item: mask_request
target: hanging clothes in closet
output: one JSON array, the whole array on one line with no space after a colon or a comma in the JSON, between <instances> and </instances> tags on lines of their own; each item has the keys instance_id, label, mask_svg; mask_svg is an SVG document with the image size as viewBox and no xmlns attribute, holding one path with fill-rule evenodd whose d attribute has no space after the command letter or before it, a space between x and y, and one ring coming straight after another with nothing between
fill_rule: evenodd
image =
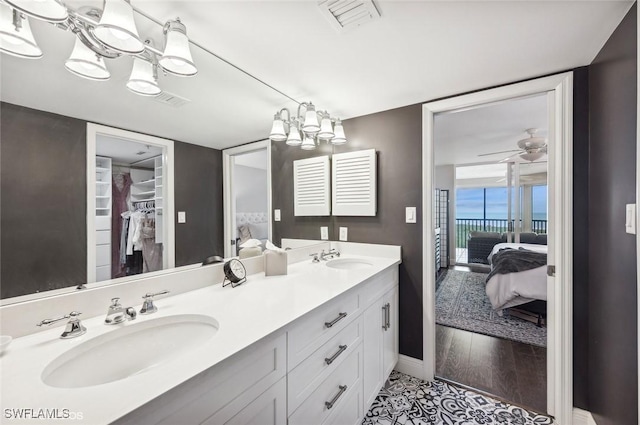
<instances>
[{"instance_id":1,"label":"hanging clothes in closet","mask_svg":"<svg viewBox=\"0 0 640 425\"><path fill-rule=\"evenodd\" d=\"M130 173L126 172L122 172L112 175L112 203L111 246L111 278L126 276L124 264L121 260L121 254L122 246L121 244L124 221L121 216L122 213L130 210L130 190L132 183Z\"/></svg>"},{"instance_id":2,"label":"hanging clothes in closet","mask_svg":"<svg viewBox=\"0 0 640 425\"><path fill-rule=\"evenodd\" d=\"M125 256L120 255L120 263L124 262L126 275L132 275L160 270L162 269L162 244L155 243L155 209L152 205L153 201L149 202L142 202L135 204L135 210L122 213L123 227L120 244L124 247Z\"/></svg>"}]
</instances>

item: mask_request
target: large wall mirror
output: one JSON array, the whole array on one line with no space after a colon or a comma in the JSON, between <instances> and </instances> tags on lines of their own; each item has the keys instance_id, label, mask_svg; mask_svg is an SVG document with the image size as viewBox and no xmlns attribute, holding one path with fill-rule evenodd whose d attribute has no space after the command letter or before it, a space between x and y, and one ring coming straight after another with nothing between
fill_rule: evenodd
<instances>
[{"instance_id":1,"label":"large wall mirror","mask_svg":"<svg viewBox=\"0 0 640 425\"><path fill-rule=\"evenodd\" d=\"M97 192L100 176L112 185L122 185L126 175L137 180L135 190L140 210L144 210L159 249L145 267L143 257L142 274L167 272L176 267L199 265L206 256L224 254L222 149L264 139L268 135L273 112L284 107L295 109L293 101L221 58L192 39L191 52L198 74L188 78L158 73L158 83L163 92L157 97L135 95L125 87L134 63L132 55L103 60L112 77L107 81L94 81L78 77L65 69L65 62L75 47L76 35L45 22L29 19L31 30L44 56L38 59L26 59L2 54L0 62L0 171L1 305L88 288L139 277L139 265L134 271L121 268L121 256L104 247L122 241L113 209L110 218L101 217L116 199ZM153 40L157 49L163 46L162 23L179 15L186 27L199 19L196 8L162 2L142 2L134 15L140 36ZM140 161L111 151L123 140L139 144L131 146ZM88 124L101 128L93 146ZM185 212L186 222L178 223L178 212ZM111 159L111 171L106 171L109 161L99 162L99 157ZM112 224L109 229L96 227L97 222ZM169 179L169 165L176 171L173 179ZM173 155L170 147L161 140L173 142ZM97 2L86 1L90 6L101 7ZM169 212L171 202L175 203L174 212Z\"/></svg>"}]
</instances>

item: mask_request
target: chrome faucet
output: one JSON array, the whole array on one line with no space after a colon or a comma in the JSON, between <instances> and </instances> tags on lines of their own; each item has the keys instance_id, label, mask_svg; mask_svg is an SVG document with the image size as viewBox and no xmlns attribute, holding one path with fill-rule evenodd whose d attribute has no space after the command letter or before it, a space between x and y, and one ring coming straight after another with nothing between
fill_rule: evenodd
<instances>
[{"instance_id":1,"label":"chrome faucet","mask_svg":"<svg viewBox=\"0 0 640 425\"><path fill-rule=\"evenodd\" d=\"M314 263L318 263L320 262L319 255L318 253L312 253L314 254L309 254L309 256L313 257L312 262Z\"/></svg>"},{"instance_id":2,"label":"chrome faucet","mask_svg":"<svg viewBox=\"0 0 640 425\"><path fill-rule=\"evenodd\" d=\"M149 293L145 294L142 298L144 299L143 305L140 311L140 314L150 314L154 313L159 309L154 305L153 301L153 297L160 295L168 294L171 291L165 290L155 293Z\"/></svg>"},{"instance_id":3,"label":"chrome faucet","mask_svg":"<svg viewBox=\"0 0 640 425\"><path fill-rule=\"evenodd\" d=\"M335 257L340 257L340 252L335 249L332 249L325 253L323 249L321 252L320 257L321 260L326 261L329 259L333 259Z\"/></svg>"},{"instance_id":4,"label":"chrome faucet","mask_svg":"<svg viewBox=\"0 0 640 425\"><path fill-rule=\"evenodd\" d=\"M104 322L111 325L121 323L127 320L135 320L137 313L133 307L124 308L119 302L120 299L116 297L111 300L112 304L109 306L107 314Z\"/></svg>"},{"instance_id":5,"label":"chrome faucet","mask_svg":"<svg viewBox=\"0 0 640 425\"><path fill-rule=\"evenodd\" d=\"M35 325L40 327L44 325L48 326L58 322L62 320L69 319L67 323L64 331L59 338L63 339L67 339L77 337L82 335L86 333L86 329L81 323L78 317L81 313L79 312L73 311L66 315L52 319L45 319Z\"/></svg>"}]
</instances>

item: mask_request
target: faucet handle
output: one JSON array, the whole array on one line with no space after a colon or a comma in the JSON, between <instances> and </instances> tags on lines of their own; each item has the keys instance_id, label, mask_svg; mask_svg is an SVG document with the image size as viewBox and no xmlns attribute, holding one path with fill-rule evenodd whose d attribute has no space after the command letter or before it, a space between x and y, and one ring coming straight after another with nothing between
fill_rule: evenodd
<instances>
[{"instance_id":1,"label":"faucet handle","mask_svg":"<svg viewBox=\"0 0 640 425\"><path fill-rule=\"evenodd\" d=\"M35 325L37 326L50 325L65 319L69 319L66 326L65 331L61 334L60 338L65 339L71 338L83 335L86 331L86 329L81 323L79 317L82 313L75 311L71 311L68 315L64 315L60 317L52 319L45 319Z\"/></svg>"},{"instance_id":2,"label":"faucet handle","mask_svg":"<svg viewBox=\"0 0 640 425\"><path fill-rule=\"evenodd\" d=\"M153 297L160 295L168 294L171 291L165 290L159 292L155 293L147 293L142 297L144 300L142 308L140 310L140 314L149 314L154 313L159 309L154 305L153 301Z\"/></svg>"},{"instance_id":3,"label":"faucet handle","mask_svg":"<svg viewBox=\"0 0 640 425\"><path fill-rule=\"evenodd\" d=\"M152 298L156 296L168 294L171 291L165 290L162 291L154 293L149 293L145 294L142 298L146 300Z\"/></svg>"},{"instance_id":4,"label":"faucet handle","mask_svg":"<svg viewBox=\"0 0 640 425\"><path fill-rule=\"evenodd\" d=\"M313 263L317 263L320 262L318 255L318 253L312 253L314 254L309 254L309 256L313 257L312 261Z\"/></svg>"},{"instance_id":5,"label":"faucet handle","mask_svg":"<svg viewBox=\"0 0 640 425\"><path fill-rule=\"evenodd\" d=\"M120 298L119 297L115 297L111 299L112 304L111 304L110 308L117 308L121 307L121 306L119 302Z\"/></svg>"}]
</instances>

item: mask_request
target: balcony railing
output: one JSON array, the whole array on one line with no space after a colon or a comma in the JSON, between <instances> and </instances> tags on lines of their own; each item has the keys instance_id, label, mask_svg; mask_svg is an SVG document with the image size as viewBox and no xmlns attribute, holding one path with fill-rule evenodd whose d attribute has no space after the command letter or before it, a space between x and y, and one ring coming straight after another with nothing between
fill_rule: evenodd
<instances>
[{"instance_id":1,"label":"balcony railing","mask_svg":"<svg viewBox=\"0 0 640 425\"><path fill-rule=\"evenodd\" d=\"M509 220L505 219L467 219L461 218L456 220L456 227L455 231L456 241L456 247L461 248L466 248L469 233L473 231L481 231L502 233L507 232L508 228ZM531 231L540 234L547 233L547 220L532 220L532 227ZM511 228L513 229L514 220L511 220Z\"/></svg>"}]
</instances>

